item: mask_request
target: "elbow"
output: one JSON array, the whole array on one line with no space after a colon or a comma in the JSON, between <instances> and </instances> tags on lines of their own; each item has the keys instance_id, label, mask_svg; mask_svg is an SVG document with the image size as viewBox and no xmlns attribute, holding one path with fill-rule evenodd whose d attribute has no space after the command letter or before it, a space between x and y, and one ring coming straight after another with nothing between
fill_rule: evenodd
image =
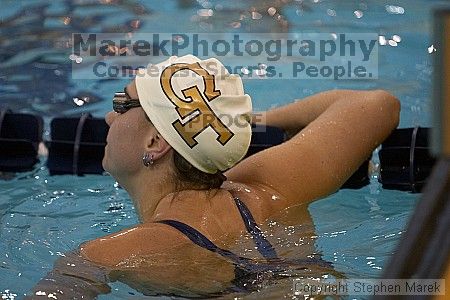
<instances>
[{"instance_id":1,"label":"elbow","mask_svg":"<svg viewBox=\"0 0 450 300\"><path fill-rule=\"evenodd\" d=\"M382 115L383 120L385 120L386 124L389 124L392 130L398 126L400 117L400 113L401 105L399 100L395 96L388 92L384 90L376 90L372 91L374 100L377 102L377 106L379 110Z\"/></svg>"}]
</instances>

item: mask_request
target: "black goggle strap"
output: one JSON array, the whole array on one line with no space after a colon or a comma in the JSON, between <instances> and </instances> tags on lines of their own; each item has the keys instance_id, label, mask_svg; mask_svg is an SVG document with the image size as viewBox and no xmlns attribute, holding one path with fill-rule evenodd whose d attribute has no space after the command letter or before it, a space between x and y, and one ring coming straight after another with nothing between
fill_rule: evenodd
<instances>
[{"instance_id":1,"label":"black goggle strap","mask_svg":"<svg viewBox=\"0 0 450 300\"><path fill-rule=\"evenodd\" d=\"M140 99L131 99L125 91L123 92L118 92L114 94L113 103L113 110L117 112L122 113L127 111L132 108L141 106L139 100Z\"/></svg>"}]
</instances>

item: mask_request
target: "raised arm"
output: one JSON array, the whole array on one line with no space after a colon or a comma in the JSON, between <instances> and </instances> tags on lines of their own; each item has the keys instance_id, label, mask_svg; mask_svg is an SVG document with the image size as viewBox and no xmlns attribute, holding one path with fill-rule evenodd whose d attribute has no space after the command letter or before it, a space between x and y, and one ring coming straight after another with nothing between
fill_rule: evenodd
<instances>
[{"instance_id":1,"label":"raised arm","mask_svg":"<svg viewBox=\"0 0 450 300\"><path fill-rule=\"evenodd\" d=\"M371 153L390 133L398 125L400 105L399 101L392 95L382 90L368 91L342 90L335 90L320 93L282 107L274 109L262 114L255 114L253 119L256 123L276 126L289 132L293 136L290 140L280 145L262 151L246 159L227 172L227 176L230 180L252 184L260 184L270 187L288 199L288 205L304 202L308 202L335 192L353 173Z\"/></svg>"}]
</instances>

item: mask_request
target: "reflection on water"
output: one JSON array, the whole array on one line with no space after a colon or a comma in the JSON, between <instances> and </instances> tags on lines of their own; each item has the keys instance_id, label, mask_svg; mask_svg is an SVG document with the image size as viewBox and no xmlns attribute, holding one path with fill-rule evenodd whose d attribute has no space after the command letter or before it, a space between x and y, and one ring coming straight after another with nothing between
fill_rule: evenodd
<instances>
[{"instance_id":1,"label":"reflection on water","mask_svg":"<svg viewBox=\"0 0 450 300\"><path fill-rule=\"evenodd\" d=\"M111 91L122 87L125 81L104 79L92 80L73 80L71 72L71 63L78 60L71 55L71 34L78 32L106 33L163 32L264 32L322 32L334 35L343 32L376 32L379 36L379 80L296 80L251 80L244 83L254 100L255 109L265 109L327 89L340 88L382 88L390 91L402 100L401 126L421 125L429 126L429 108L431 77L431 60L429 49L432 45L428 37L431 27L428 13L431 7L428 1L418 0L386 4L384 0L367 2L354 0L344 1L307 0L237 1L179 0L157 2L114 0L21 1L3 0L0 15L0 105L6 105L14 110L35 112L47 117L63 113L69 115L87 111L102 114L110 109ZM284 92L280 95L273 95L273 85ZM432 1L437 4L443 1Z\"/></svg>"},{"instance_id":2,"label":"reflection on water","mask_svg":"<svg viewBox=\"0 0 450 300\"><path fill-rule=\"evenodd\" d=\"M60 1L51 3L50 1L44 4L26 5L14 11L10 15L3 17L0 23L0 102L12 109L34 111L46 116L60 113L74 108L81 105L74 98L83 99L83 102L91 104L102 99L93 88L84 88L76 86L71 79L71 35L75 32L131 32L138 29L136 19L132 18L110 24L103 22L109 18L113 18L116 11L129 11L134 17L150 14L149 10L140 4L126 1ZM106 5L114 5L115 9L110 11L102 9Z\"/></svg>"},{"instance_id":3,"label":"reflection on water","mask_svg":"<svg viewBox=\"0 0 450 300\"><path fill-rule=\"evenodd\" d=\"M424 0L373 1L290 0L212 1L202 0L154 1L109 0L19 1L3 0L0 15L0 106L6 105L16 111L30 111L48 117L60 114L77 114L81 111L104 112L110 109L111 91L120 89L124 82L120 80L73 80L71 73L72 56L71 35L76 32L119 33L150 32L323 32L335 34L342 32L376 32L379 36L379 79L362 81L338 80L248 80L245 84L257 110L279 105L323 90L337 88L384 88L395 94L402 102L401 126L430 125L428 108L431 88L431 56L437 51L430 41L429 1ZM54 260L83 241L125 228L138 222L126 192L115 187L111 177L101 176L73 177L69 176L49 177L45 168L39 168L8 181L0 181L0 214L1 222L0 289L2 296L13 298L26 292L51 268ZM379 275L387 257L400 236L417 197L409 194L384 191L374 182L370 187L356 191L342 191L310 206L317 231L317 237L301 224L267 224L266 233L282 250L284 257L294 258L319 253L347 276L372 277ZM261 291L253 297L279 298L291 297L292 279L284 279L273 285L261 286ZM113 294L102 299L120 299L139 293L119 283L113 283ZM251 252L251 241L244 236L233 250L245 256ZM315 250L305 248L316 245Z\"/></svg>"},{"instance_id":4,"label":"reflection on water","mask_svg":"<svg viewBox=\"0 0 450 300\"><path fill-rule=\"evenodd\" d=\"M14 110L33 111L45 116L50 116L64 112L69 112L86 103L90 105L103 99L104 95L97 93L98 86L102 84L102 80L80 84L71 80L71 62L76 59L71 55L72 34L77 32L130 33L137 31L147 22L154 25L152 18L154 10L161 16L161 3L140 3L136 1L68 1L42 1L14 7L14 1L4 1L6 8L2 13L0 24L0 103ZM283 2L277 1L273 4L263 4L258 1L250 1L240 8L218 4L214 5L206 1L187 1L179 0L174 7L188 12L181 12L182 23L191 23L191 29L219 30L240 27L248 31L256 29L252 23L257 9L261 11L279 8ZM281 14L273 13L273 20L263 28L277 30L277 24L281 22ZM165 32L165 26L160 24L156 31ZM155 26L145 28L151 32L155 32ZM208 12L216 11L214 18ZM185 26L175 29L178 31Z\"/></svg>"}]
</instances>

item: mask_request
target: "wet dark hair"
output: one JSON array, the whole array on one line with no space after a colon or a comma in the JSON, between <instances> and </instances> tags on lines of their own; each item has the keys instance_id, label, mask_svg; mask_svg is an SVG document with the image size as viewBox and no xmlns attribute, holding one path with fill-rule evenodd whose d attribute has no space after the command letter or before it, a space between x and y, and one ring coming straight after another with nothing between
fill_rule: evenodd
<instances>
[{"instance_id":1,"label":"wet dark hair","mask_svg":"<svg viewBox=\"0 0 450 300\"><path fill-rule=\"evenodd\" d=\"M190 163L180 154L173 148L173 160L175 168L176 174L181 184L177 183L177 189L181 189L186 186L196 189L214 189L219 188L227 178L220 170L213 174L207 173L200 170L195 167ZM153 124L145 112L145 116L148 122L150 122L153 126Z\"/></svg>"},{"instance_id":2,"label":"wet dark hair","mask_svg":"<svg viewBox=\"0 0 450 300\"><path fill-rule=\"evenodd\" d=\"M212 174L204 172L196 168L177 152L174 149L173 160L178 177L183 183L188 183L192 188L192 185L199 189L203 189L205 188L210 189L214 189L219 188L226 179L226 176L220 171L215 172L217 173Z\"/></svg>"}]
</instances>

